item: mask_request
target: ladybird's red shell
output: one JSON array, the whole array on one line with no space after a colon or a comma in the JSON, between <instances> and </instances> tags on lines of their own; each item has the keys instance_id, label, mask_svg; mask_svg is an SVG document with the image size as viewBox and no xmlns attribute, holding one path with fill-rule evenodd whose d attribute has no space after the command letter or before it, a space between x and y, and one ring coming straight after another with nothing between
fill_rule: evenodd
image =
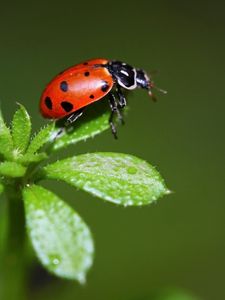
<instances>
[{"instance_id":1,"label":"ladybird's red shell","mask_svg":"<svg viewBox=\"0 0 225 300\"><path fill-rule=\"evenodd\" d=\"M93 59L79 64L69 68L58 75L47 85L41 97L40 108L42 115L47 118L57 119L62 118L104 97L112 88L114 83L112 76L106 68L102 66L108 63L108 60L104 59Z\"/></svg>"}]
</instances>

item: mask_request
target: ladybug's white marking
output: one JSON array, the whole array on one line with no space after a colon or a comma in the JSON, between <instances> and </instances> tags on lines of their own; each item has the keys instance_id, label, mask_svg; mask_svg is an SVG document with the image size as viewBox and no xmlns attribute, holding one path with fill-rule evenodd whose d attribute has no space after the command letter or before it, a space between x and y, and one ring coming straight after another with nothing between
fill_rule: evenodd
<instances>
[{"instance_id":1,"label":"ladybug's white marking","mask_svg":"<svg viewBox=\"0 0 225 300\"><path fill-rule=\"evenodd\" d=\"M150 82L150 77L145 73L144 72L144 76L146 80L146 81Z\"/></svg>"},{"instance_id":2,"label":"ladybug's white marking","mask_svg":"<svg viewBox=\"0 0 225 300\"><path fill-rule=\"evenodd\" d=\"M121 70L120 72L127 76L129 76L128 72L124 71L126 70Z\"/></svg>"},{"instance_id":3,"label":"ladybug's white marking","mask_svg":"<svg viewBox=\"0 0 225 300\"><path fill-rule=\"evenodd\" d=\"M136 79L137 73L135 68L132 69L134 73L134 83L131 87L130 85L129 87L124 85L119 78L117 79L120 86L121 86L126 89L131 90L135 89L137 86ZM121 73L123 71L122 69Z\"/></svg>"}]
</instances>

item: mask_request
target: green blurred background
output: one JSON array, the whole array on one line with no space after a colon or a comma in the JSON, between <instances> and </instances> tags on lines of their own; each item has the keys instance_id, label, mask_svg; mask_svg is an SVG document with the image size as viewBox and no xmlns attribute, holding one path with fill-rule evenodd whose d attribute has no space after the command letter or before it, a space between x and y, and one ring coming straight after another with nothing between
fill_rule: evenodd
<instances>
[{"instance_id":1,"label":"green blurred background","mask_svg":"<svg viewBox=\"0 0 225 300\"><path fill-rule=\"evenodd\" d=\"M152 103L144 91L136 91L129 95L129 112L126 118L126 125L119 128L119 140L115 141L109 131L67 150L66 155L97 151L111 151L129 153L145 159L157 167L174 193L151 206L140 208L121 208L94 198L82 192L78 192L62 183L56 185L49 182L49 187L72 205L82 216L93 232L96 248L95 264L88 275L87 285L81 286L77 283L54 278L42 279L46 274L41 272L32 287L31 299L66 299L129 300L149 299L152 291L170 287L176 287L186 290L202 299L225 299L225 208L224 165L225 93L224 89L225 69L224 55L225 51L225 3L221 1L89 1L26 1L2 2L0 13L0 30L1 34L0 59L1 72L0 91L1 107L8 121L16 108L16 101L23 103L31 114L34 128L37 129L46 122L39 116L38 107L39 97L46 83L56 74L67 67L89 58L102 57L121 60L150 71L157 70L154 80L158 86L168 90L168 95L158 95L158 103Z\"/></svg>"}]
</instances>

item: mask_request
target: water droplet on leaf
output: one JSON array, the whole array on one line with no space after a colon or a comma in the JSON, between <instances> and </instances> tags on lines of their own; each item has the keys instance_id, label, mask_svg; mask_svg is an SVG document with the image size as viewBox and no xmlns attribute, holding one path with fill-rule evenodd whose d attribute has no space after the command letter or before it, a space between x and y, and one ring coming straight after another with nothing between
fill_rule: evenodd
<instances>
[{"instance_id":1,"label":"water droplet on leaf","mask_svg":"<svg viewBox=\"0 0 225 300\"><path fill-rule=\"evenodd\" d=\"M134 167L129 167L127 170L128 173L131 174L136 174L137 173L137 169Z\"/></svg>"},{"instance_id":2,"label":"water droplet on leaf","mask_svg":"<svg viewBox=\"0 0 225 300\"><path fill-rule=\"evenodd\" d=\"M51 262L54 267L55 265L55 267L59 265L61 261L61 258L57 255L50 255L50 257L49 257Z\"/></svg>"},{"instance_id":3,"label":"water droplet on leaf","mask_svg":"<svg viewBox=\"0 0 225 300\"><path fill-rule=\"evenodd\" d=\"M53 258L53 263L54 265L58 265L59 263L59 259L55 258L54 260Z\"/></svg>"}]
</instances>

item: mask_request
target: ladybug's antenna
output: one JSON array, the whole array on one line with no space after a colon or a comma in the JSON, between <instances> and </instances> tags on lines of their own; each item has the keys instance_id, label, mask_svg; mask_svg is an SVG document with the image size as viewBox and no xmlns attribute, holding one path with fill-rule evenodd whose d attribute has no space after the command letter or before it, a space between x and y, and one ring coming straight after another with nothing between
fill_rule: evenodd
<instances>
[{"instance_id":1,"label":"ladybug's antenna","mask_svg":"<svg viewBox=\"0 0 225 300\"><path fill-rule=\"evenodd\" d=\"M150 82L149 86L151 90L151 88L153 88L160 92L164 94L167 94L167 91L160 88L156 86L155 86L154 82Z\"/></svg>"},{"instance_id":2,"label":"ladybug's antenna","mask_svg":"<svg viewBox=\"0 0 225 300\"><path fill-rule=\"evenodd\" d=\"M158 101L157 100L156 96L152 93L152 92L149 88L148 93L149 95L154 102Z\"/></svg>"},{"instance_id":3,"label":"ladybug's antenna","mask_svg":"<svg viewBox=\"0 0 225 300\"><path fill-rule=\"evenodd\" d=\"M158 91L164 94L167 94L167 91L158 87L154 85L154 88Z\"/></svg>"},{"instance_id":4,"label":"ladybug's antenna","mask_svg":"<svg viewBox=\"0 0 225 300\"><path fill-rule=\"evenodd\" d=\"M149 86L149 90L148 92L153 101L156 102L157 100L156 96L152 93L151 89L153 88L160 92L164 94L167 94L167 91L160 88L156 86L155 85L152 81Z\"/></svg>"}]
</instances>

